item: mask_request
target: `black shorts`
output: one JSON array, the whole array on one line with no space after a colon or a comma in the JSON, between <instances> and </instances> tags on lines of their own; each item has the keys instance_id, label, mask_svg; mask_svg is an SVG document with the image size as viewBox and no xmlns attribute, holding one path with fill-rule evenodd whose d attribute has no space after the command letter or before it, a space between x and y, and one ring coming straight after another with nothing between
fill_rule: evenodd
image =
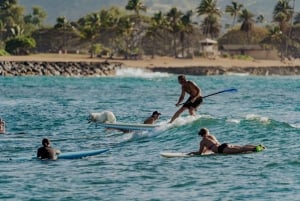
<instances>
[{"instance_id":1,"label":"black shorts","mask_svg":"<svg viewBox=\"0 0 300 201\"><path fill-rule=\"evenodd\" d=\"M229 146L228 145L227 143L225 143L221 144L218 148L218 153L223 153L225 148Z\"/></svg>"},{"instance_id":2,"label":"black shorts","mask_svg":"<svg viewBox=\"0 0 300 201\"><path fill-rule=\"evenodd\" d=\"M191 99L193 98L189 98L183 105L183 107L192 108L190 107L195 108L196 108L201 104L203 100L202 97L198 97L192 104Z\"/></svg>"}]
</instances>

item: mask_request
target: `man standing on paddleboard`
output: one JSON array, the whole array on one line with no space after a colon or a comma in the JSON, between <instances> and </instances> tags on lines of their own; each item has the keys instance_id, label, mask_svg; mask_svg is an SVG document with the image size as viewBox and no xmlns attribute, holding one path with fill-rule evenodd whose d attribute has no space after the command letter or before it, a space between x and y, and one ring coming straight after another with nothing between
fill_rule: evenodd
<instances>
[{"instance_id":1,"label":"man standing on paddleboard","mask_svg":"<svg viewBox=\"0 0 300 201\"><path fill-rule=\"evenodd\" d=\"M178 81L180 85L181 83L181 94L177 103L176 102L176 107L180 106L182 104L180 104L184 99L186 93L188 93L190 96L186 102L184 103L183 104L181 108L174 114L169 123L172 123L175 119L179 117L179 115L187 109L189 110L189 114L194 116L197 109L202 102L201 90L200 87L196 86L198 85L192 81L186 80L186 79L185 75L179 75L178 77Z\"/></svg>"}]
</instances>

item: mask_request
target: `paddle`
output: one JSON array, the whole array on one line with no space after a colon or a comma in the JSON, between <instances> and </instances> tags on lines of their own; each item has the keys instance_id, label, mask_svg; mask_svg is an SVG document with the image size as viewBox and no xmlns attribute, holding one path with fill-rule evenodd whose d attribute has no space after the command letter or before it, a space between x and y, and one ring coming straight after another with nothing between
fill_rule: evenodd
<instances>
[{"instance_id":1,"label":"paddle","mask_svg":"<svg viewBox=\"0 0 300 201\"><path fill-rule=\"evenodd\" d=\"M233 88L229 88L231 89L228 89L217 92L201 97L204 98L218 94L226 92L237 92L237 89ZM178 105L182 105L185 103L182 103Z\"/></svg>"},{"instance_id":2,"label":"paddle","mask_svg":"<svg viewBox=\"0 0 300 201\"><path fill-rule=\"evenodd\" d=\"M237 89L233 88L225 90L224 90L210 94L202 97L203 98L204 98L218 94L226 92L237 92Z\"/></svg>"}]
</instances>

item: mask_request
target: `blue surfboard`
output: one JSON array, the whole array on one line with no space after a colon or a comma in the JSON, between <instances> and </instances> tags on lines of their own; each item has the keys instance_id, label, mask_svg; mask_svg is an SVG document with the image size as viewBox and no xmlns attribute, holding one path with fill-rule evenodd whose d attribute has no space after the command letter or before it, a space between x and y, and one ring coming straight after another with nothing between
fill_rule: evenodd
<instances>
[{"instance_id":1,"label":"blue surfboard","mask_svg":"<svg viewBox=\"0 0 300 201\"><path fill-rule=\"evenodd\" d=\"M110 150L108 149L96 149L94 150L79 151L69 152L62 153L58 155L57 154L58 159L78 159L86 157L98 155L106 152ZM9 160L18 160L16 161L28 160L39 159L35 156L30 156L32 157L23 157L13 158L9 158Z\"/></svg>"},{"instance_id":2,"label":"blue surfboard","mask_svg":"<svg viewBox=\"0 0 300 201\"><path fill-rule=\"evenodd\" d=\"M62 153L58 155L58 159L77 159L90 156L98 155L108 151L110 149L97 149L95 150L80 151L70 152Z\"/></svg>"},{"instance_id":3,"label":"blue surfboard","mask_svg":"<svg viewBox=\"0 0 300 201\"><path fill-rule=\"evenodd\" d=\"M152 130L158 127L159 127L159 125L147 124L143 124L125 123L100 123L96 124L106 128L111 129L129 130L133 130L146 131Z\"/></svg>"}]
</instances>

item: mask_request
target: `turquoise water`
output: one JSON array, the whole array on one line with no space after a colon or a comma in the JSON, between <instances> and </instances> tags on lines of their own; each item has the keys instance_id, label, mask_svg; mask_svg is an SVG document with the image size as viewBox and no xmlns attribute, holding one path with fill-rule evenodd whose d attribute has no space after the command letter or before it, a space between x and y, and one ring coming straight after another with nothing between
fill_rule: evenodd
<instances>
[{"instance_id":1,"label":"turquoise water","mask_svg":"<svg viewBox=\"0 0 300 201\"><path fill-rule=\"evenodd\" d=\"M239 91L235 93L224 93L206 98L194 119L185 113L171 125L166 124L176 110L175 104L180 94L180 86L175 75L155 73L146 73L139 70L127 70L119 72L117 77L81 78L47 77L0 77L0 115L7 123L7 134L0 136L1 151L0 164L0 200L150 200L154 201L195 200L300 200L300 77L283 77L227 76L186 76L201 86L203 95L234 87ZM197 150L199 141L197 131L202 127L207 127L222 142L237 144L263 144L268 148L264 152L249 154L166 159L160 156L160 152L185 152ZM118 122L140 123L156 109L163 114L158 123L160 127L157 131L125 134L114 130L107 131L101 127L86 123L89 112L98 112L109 110L115 114ZM104 148L110 148L109 152L98 156L76 160L40 161L36 160L10 161L11 157L30 157L40 145L43 137L49 137L52 141L52 146L58 148L63 152Z\"/></svg>"}]
</instances>

